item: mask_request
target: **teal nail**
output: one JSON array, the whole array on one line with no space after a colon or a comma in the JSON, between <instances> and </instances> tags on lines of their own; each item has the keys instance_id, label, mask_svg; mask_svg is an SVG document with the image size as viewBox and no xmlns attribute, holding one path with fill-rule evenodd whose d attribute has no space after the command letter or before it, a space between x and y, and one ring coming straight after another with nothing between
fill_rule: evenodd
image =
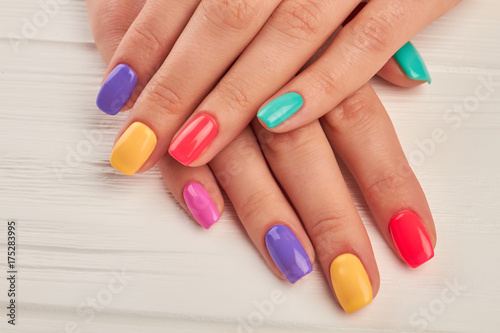
<instances>
[{"instance_id":1,"label":"teal nail","mask_svg":"<svg viewBox=\"0 0 500 333\"><path fill-rule=\"evenodd\" d=\"M292 92L283 95L275 99L269 103L260 110L257 115L269 128L273 128L279 125L289 118L294 114L302 107L303 103L303 98L298 93Z\"/></svg>"},{"instance_id":2,"label":"teal nail","mask_svg":"<svg viewBox=\"0 0 500 333\"><path fill-rule=\"evenodd\" d=\"M395 53L394 57L405 73L408 77L414 80L422 80L431 83L431 78L427 68L420 54L411 42L407 42L402 48Z\"/></svg>"}]
</instances>

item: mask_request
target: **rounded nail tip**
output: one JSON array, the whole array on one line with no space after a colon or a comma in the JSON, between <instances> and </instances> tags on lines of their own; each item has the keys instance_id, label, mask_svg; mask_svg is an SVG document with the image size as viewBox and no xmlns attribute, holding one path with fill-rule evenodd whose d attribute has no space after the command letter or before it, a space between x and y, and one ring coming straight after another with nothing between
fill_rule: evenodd
<instances>
[{"instance_id":1,"label":"rounded nail tip","mask_svg":"<svg viewBox=\"0 0 500 333\"><path fill-rule=\"evenodd\" d=\"M432 82L432 80L430 76L429 75L425 75L423 76L419 76L413 77L409 76L412 80L424 82L430 85Z\"/></svg>"},{"instance_id":2,"label":"rounded nail tip","mask_svg":"<svg viewBox=\"0 0 500 333\"><path fill-rule=\"evenodd\" d=\"M123 174L130 176L134 175L137 171L138 170L132 170L126 167L120 163L116 161L116 159L112 157L110 160L110 163L113 168Z\"/></svg>"},{"instance_id":3,"label":"rounded nail tip","mask_svg":"<svg viewBox=\"0 0 500 333\"><path fill-rule=\"evenodd\" d=\"M117 115L120 111L122 109L116 110L108 109L104 107L102 107L98 105L98 108L104 113L111 116Z\"/></svg>"},{"instance_id":4,"label":"rounded nail tip","mask_svg":"<svg viewBox=\"0 0 500 333\"><path fill-rule=\"evenodd\" d=\"M199 222L200 221L197 221L199 225L200 224L204 229L209 230L211 228L214 223L207 224Z\"/></svg>"},{"instance_id":5,"label":"rounded nail tip","mask_svg":"<svg viewBox=\"0 0 500 333\"><path fill-rule=\"evenodd\" d=\"M426 83L430 85L432 83L432 79L430 77L426 76L422 77L423 76L417 76L413 77L409 75L406 75L412 80L421 82L422 84Z\"/></svg>"},{"instance_id":6,"label":"rounded nail tip","mask_svg":"<svg viewBox=\"0 0 500 333\"><path fill-rule=\"evenodd\" d=\"M186 160L182 157L176 154L176 152L170 149L169 148L168 152L170 156L176 160L176 161L185 166L189 166L190 165L189 161Z\"/></svg>"},{"instance_id":7,"label":"rounded nail tip","mask_svg":"<svg viewBox=\"0 0 500 333\"><path fill-rule=\"evenodd\" d=\"M123 107L124 105L118 109L117 107L113 107L102 101L101 93L100 92L96 100L96 105L98 109L105 113L109 115L114 115L118 114Z\"/></svg>"},{"instance_id":8,"label":"rounded nail tip","mask_svg":"<svg viewBox=\"0 0 500 333\"><path fill-rule=\"evenodd\" d=\"M412 268L414 269L419 267L431 260L433 257L434 259L434 251L432 251L428 256L421 260L417 261L410 261L410 262L405 260L406 264Z\"/></svg>"},{"instance_id":9,"label":"rounded nail tip","mask_svg":"<svg viewBox=\"0 0 500 333\"><path fill-rule=\"evenodd\" d=\"M358 311L359 310L364 308L369 305L373 301L373 297L370 297L360 303L341 305L342 309L348 314L351 314Z\"/></svg>"},{"instance_id":10,"label":"rounded nail tip","mask_svg":"<svg viewBox=\"0 0 500 333\"><path fill-rule=\"evenodd\" d=\"M217 217L217 218L212 221L202 221L196 220L204 229L208 230L220 220L220 216Z\"/></svg>"},{"instance_id":11,"label":"rounded nail tip","mask_svg":"<svg viewBox=\"0 0 500 333\"><path fill-rule=\"evenodd\" d=\"M179 154L178 150L175 145L175 143L172 143L169 148L168 151L169 155L176 160L176 161L185 166L190 166L194 160L195 159L189 158L182 154Z\"/></svg>"},{"instance_id":12,"label":"rounded nail tip","mask_svg":"<svg viewBox=\"0 0 500 333\"><path fill-rule=\"evenodd\" d=\"M305 277L313 271L312 267L311 265L308 269L301 274L290 276L285 276L286 279L292 284L294 284L300 280Z\"/></svg>"}]
</instances>

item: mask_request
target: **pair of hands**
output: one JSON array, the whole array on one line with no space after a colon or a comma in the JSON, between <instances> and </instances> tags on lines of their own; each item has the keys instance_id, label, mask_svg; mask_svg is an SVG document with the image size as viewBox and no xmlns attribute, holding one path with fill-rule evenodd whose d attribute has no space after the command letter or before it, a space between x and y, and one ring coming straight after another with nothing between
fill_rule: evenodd
<instances>
[{"instance_id":1,"label":"pair of hands","mask_svg":"<svg viewBox=\"0 0 500 333\"><path fill-rule=\"evenodd\" d=\"M275 273L293 283L310 272L316 255L340 304L346 312L353 312L371 302L379 287L379 276L370 241L340 172L332 147L352 172L382 233L395 252L413 268L432 258L436 239L432 217L423 192L405 157L386 111L367 81L376 73L399 86L414 86L430 80L424 64L410 43L391 56L414 34L455 5L458 1L407 1L373 0L362 8L359 1L300 0L268 1L246 0L87 0L90 21L98 49L109 66L98 99L98 106L110 115L134 106L117 138L111 158L114 167L127 174L145 171L157 163L167 184L178 201L207 229L217 221L223 209L223 200L215 179L223 186L251 239Z\"/></svg>"}]
</instances>

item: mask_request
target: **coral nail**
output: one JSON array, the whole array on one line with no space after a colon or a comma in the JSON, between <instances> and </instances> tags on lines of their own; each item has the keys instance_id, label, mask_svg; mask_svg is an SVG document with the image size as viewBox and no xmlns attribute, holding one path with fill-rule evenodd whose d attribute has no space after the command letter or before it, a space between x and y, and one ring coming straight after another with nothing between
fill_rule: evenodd
<instances>
[{"instance_id":1,"label":"coral nail","mask_svg":"<svg viewBox=\"0 0 500 333\"><path fill-rule=\"evenodd\" d=\"M434 255L433 247L428 234L425 228L417 214L411 211L402 211L395 215L391 220L389 226L390 232L397 248L401 256L408 265L415 268L421 265L432 258Z\"/></svg>"},{"instance_id":2,"label":"coral nail","mask_svg":"<svg viewBox=\"0 0 500 333\"><path fill-rule=\"evenodd\" d=\"M182 164L187 166L196 160L203 151L213 140L216 136L218 131L217 124L214 118L206 114L201 114L193 119L180 133L172 142L169 149L170 155Z\"/></svg>"}]
</instances>

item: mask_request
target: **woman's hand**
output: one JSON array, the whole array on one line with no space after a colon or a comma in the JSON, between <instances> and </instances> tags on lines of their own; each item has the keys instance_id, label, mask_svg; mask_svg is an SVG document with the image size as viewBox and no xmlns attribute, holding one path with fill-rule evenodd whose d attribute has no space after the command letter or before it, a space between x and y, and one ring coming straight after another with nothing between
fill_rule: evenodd
<instances>
[{"instance_id":1,"label":"woman's hand","mask_svg":"<svg viewBox=\"0 0 500 333\"><path fill-rule=\"evenodd\" d=\"M293 283L309 273L315 260L314 250L334 294L345 311L352 312L368 304L378 291L380 281L377 267L369 239L343 178L332 150L332 145L353 174L383 235L395 252L411 267L417 267L432 257L436 239L432 217L423 192L402 151L388 115L368 83L330 111L324 118L287 133L270 133L256 119L210 162L210 168L206 165L194 168L182 166L167 154L161 157L158 165L170 190L183 207L189 211L198 222L207 228L217 221L222 211L223 201L214 174L227 193L250 237L273 271ZM95 35L97 45L106 62L110 61L121 38L140 10L136 0L129 0L129 7L119 10L116 17L96 20L94 12L90 11L95 30L105 32ZM403 85L413 85L411 79L404 77L400 68L389 63L384 70L384 76Z\"/></svg>"},{"instance_id":2,"label":"woman's hand","mask_svg":"<svg viewBox=\"0 0 500 333\"><path fill-rule=\"evenodd\" d=\"M416 33L454 6L459 0L422 1L408 0L372 0L346 25L342 28L333 42L316 62L298 76L294 77L303 65L360 4L361 0L181 0L147 0L127 31L110 63L105 82L98 99L98 104L105 112L116 113L125 105L130 96L136 103L118 136L119 139L134 122L142 123L147 134L141 137L147 150L113 153L111 159L113 166L127 174L148 170L167 152L184 165L199 166L207 163L240 133L257 114L263 126L280 133L296 129L321 117L364 84ZM417 80L429 80L427 73L420 67L420 72L408 71ZM106 2L117 8L124 8L119 0ZM414 57L414 50L408 47L401 59L409 55ZM89 0L91 11L103 6L95 4L95 0Z\"/></svg>"}]
</instances>

